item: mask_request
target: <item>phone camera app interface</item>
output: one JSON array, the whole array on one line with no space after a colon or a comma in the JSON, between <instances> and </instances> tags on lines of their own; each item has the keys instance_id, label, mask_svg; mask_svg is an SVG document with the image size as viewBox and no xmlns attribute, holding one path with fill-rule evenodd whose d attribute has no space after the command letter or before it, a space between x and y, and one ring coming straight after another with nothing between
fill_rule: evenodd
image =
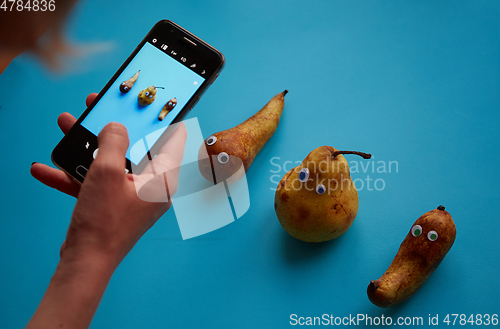
<instances>
[{"instance_id":1,"label":"phone camera app interface","mask_svg":"<svg viewBox=\"0 0 500 329\"><path fill-rule=\"evenodd\" d=\"M130 145L147 136L149 145L153 145L203 83L205 78L199 75L192 70L196 65L189 67L180 62L170 56L168 50L177 54L175 50L170 50L167 45L153 37L151 43L147 42L81 123L84 127L97 136L106 124L113 121L122 123L128 130ZM146 154L147 150L131 152L130 146L126 156L133 164L138 164Z\"/></svg>"}]
</instances>

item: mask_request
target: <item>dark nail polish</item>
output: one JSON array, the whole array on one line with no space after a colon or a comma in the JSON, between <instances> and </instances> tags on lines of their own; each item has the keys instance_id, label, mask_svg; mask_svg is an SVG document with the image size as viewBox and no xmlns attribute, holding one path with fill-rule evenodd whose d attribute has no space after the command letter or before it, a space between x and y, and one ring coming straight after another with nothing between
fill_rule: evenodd
<instances>
[{"instance_id":1,"label":"dark nail polish","mask_svg":"<svg viewBox=\"0 0 500 329\"><path fill-rule=\"evenodd\" d=\"M32 162L31 166L32 166L38 162Z\"/></svg>"}]
</instances>

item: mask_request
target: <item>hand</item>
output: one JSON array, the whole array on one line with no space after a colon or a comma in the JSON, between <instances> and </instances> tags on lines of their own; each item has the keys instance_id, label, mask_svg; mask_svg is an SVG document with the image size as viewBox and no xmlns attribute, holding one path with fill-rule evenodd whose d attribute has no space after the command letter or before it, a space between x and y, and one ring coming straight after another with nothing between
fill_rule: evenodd
<instances>
[{"instance_id":1,"label":"hand","mask_svg":"<svg viewBox=\"0 0 500 329\"><path fill-rule=\"evenodd\" d=\"M171 205L167 198L158 198L159 202L144 202L138 196L138 191L148 190L150 194L165 195L165 184L170 195L174 194L177 188L178 172L182 159L187 133L184 125L180 124L152 162L155 168L156 177L149 165L141 175L124 174L125 153L128 147L128 133L123 125L111 122L98 135L99 153L90 167L83 184L79 185L65 173L60 170L38 163L32 165L31 172L34 177L46 185L78 198L65 241L61 249L61 258L66 250L75 248L79 254L99 252L99 254L106 253L106 257L112 257L114 262L119 262L140 238ZM63 133L67 133L76 121L70 113L62 113L57 120ZM87 107L94 100L97 94L92 94L87 97Z\"/></svg>"},{"instance_id":2,"label":"hand","mask_svg":"<svg viewBox=\"0 0 500 329\"><path fill-rule=\"evenodd\" d=\"M126 174L124 170L124 159L129 143L127 129L119 123L110 123L104 127L98 137L99 152L89 168L83 184L79 185L63 172L45 165L36 163L32 165L31 172L34 177L45 184L77 198L65 241L61 249L61 260L42 300L26 328L84 328L88 327L112 274L120 262L140 238L170 206L172 202L164 197L157 198L164 202L149 202L141 200L138 196L138 190L149 196L154 193L173 195L177 187L178 173L182 159L187 133L184 125L180 124L170 137L152 162L155 168L156 176L150 169L139 175ZM58 124L65 134L77 120L69 114L65 113L59 116ZM91 94L87 99L88 106L97 94Z\"/></svg>"},{"instance_id":3,"label":"hand","mask_svg":"<svg viewBox=\"0 0 500 329\"><path fill-rule=\"evenodd\" d=\"M75 182L71 177L62 171L40 163L34 163L31 167L31 172L32 176L47 186L54 188L66 194L77 197L81 186ZM65 134L69 131L76 121L76 119L70 113L62 113L58 118L58 124L63 133ZM97 93L92 93L87 97L86 102L87 107L93 102L97 95Z\"/></svg>"}]
</instances>

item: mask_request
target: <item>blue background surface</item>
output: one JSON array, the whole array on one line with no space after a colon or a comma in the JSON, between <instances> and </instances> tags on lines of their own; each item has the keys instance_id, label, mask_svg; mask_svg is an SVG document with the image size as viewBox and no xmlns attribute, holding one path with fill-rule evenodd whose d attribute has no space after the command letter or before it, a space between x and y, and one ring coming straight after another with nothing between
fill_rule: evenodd
<instances>
[{"instance_id":1,"label":"blue background surface","mask_svg":"<svg viewBox=\"0 0 500 329\"><path fill-rule=\"evenodd\" d=\"M19 328L26 324L36 308L55 269L74 203L72 198L44 186L29 176L31 161L50 163L50 152L62 136L55 123L59 112L68 111L77 117L83 112L86 95L100 90L152 26L160 19L169 18L213 45L226 56L226 68L189 116L198 117L204 136L235 126L254 113L279 91L290 90L278 130L257 157L247 175L250 191L250 209L243 217L215 232L183 241L173 212L169 212L144 236L116 270L93 321L91 328L258 328L289 328L290 315L307 316L366 314L370 316L422 317L427 325L429 314L443 319L447 314L500 314L499 200L498 149L500 114L500 4L496 1L216 1L177 1L119 2L89 0L80 2L74 10L67 31L71 41L89 44L107 43L109 51L70 61L70 70L62 75L53 74L28 55L19 56L0 77L0 130L3 178L0 213L3 237L0 242L0 328ZM341 237L328 243L308 244L293 239L281 228L273 209L276 174L283 176L285 161L301 161L312 150L321 145L371 152L375 161L398 161L398 171L389 173L367 172L352 173L353 179L384 179L384 190L359 190L360 208L353 226ZM390 309L380 309L369 302L365 290L370 280L379 278L389 265L415 219L442 203L457 223L457 239L448 256L423 287L408 302Z\"/></svg>"}]
</instances>

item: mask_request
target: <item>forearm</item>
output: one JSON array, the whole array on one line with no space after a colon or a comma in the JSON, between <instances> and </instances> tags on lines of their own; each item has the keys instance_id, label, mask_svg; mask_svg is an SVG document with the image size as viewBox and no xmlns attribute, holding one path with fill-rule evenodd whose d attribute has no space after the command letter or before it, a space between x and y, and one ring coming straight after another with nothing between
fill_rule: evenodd
<instances>
[{"instance_id":1,"label":"forearm","mask_svg":"<svg viewBox=\"0 0 500 329\"><path fill-rule=\"evenodd\" d=\"M100 255L77 257L68 256L65 251L65 257L61 258L55 273L52 278L46 292L35 313L26 328L68 328L75 329L88 327L98 306L114 270L118 264Z\"/></svg>"}]
</instances>

